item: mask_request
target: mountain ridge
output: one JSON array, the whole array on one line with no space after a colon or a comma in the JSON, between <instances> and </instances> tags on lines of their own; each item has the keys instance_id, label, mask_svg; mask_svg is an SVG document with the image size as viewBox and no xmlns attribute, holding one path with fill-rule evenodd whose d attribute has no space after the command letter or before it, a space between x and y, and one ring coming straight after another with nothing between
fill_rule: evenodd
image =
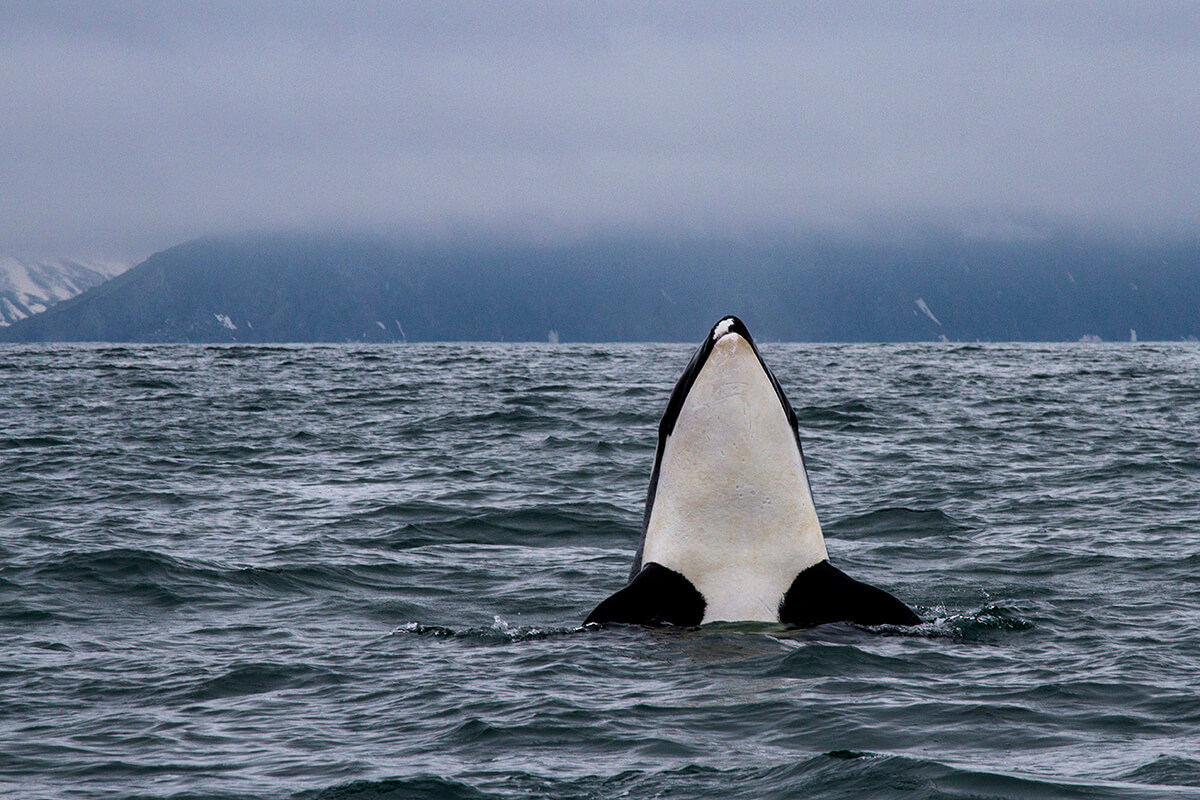
<instances>
[{"instance_id":1,"label":"mountain ridge","mask_svg":"<svg viewBox=\"0 0 1200 800\"><path fill-rule=\"evenodd\" d=\"M257 234L189 241L160 252L111 280L0 331L0 341L266 342L545 341L555 333L563 341L690 341L722 314L739 313L768 341L1064 341L1096 336L1105 340L1193 338L1200 334L1200 243L1113 243L1064 236L1035 241L992 242L945 235L897 243L817 239L788 243L746 243L701 240L599 239L552 245L485 242L415 243L363 236Z\"/></svg>"}]
</instances>

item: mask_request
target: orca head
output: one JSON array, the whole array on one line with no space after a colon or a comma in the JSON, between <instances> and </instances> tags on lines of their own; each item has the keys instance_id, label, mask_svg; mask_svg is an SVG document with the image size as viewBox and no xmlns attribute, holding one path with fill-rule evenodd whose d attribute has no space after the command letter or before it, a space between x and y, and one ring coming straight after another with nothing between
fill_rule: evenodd
<instances>
[{"instance_id":1,"label":"orca head","mask_svg":"<svg viewBox=\"0 0 1200 800\"><path fill-rule=\"evenodd\" d=\"M659 426L660 448L664 439L672 433L681 410L697 379L708 366L714 380L730 382L737 366L744 373L751 373L755 369L749 362L751 355L757 363L757 367L771 384L790 427L795 431L797 427L795 414L775 376L763 359L746 325L738 317L730 315L722 318L713 326L705 340L699 345L686 369L676 383ZM717 357L709 364L715 352ZM726 376L717 376L722 371Z\"/></svg>"},{"instance_id":2,"label":"orca head","mask_svg":"<svg viewBox=\"0 0 1200 800\"><path fill-rule=\"evenodd\" d=\"M656 562L685 576L706 599L705 620L777 620L780 601L798 572L828 558L812 498L799 441L795 414L775 377L762 358L744 322L728 315L715 324L677 383L660 424L658 447L645 510L642 549L633 567L635 576L644 563Z\"/></svg>"}]
</instances>

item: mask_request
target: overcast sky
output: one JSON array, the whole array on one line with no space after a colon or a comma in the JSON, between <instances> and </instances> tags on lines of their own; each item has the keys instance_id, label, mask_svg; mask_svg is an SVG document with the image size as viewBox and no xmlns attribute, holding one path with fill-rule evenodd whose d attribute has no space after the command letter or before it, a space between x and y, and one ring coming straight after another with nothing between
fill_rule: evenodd
<instances>
[{"instance_id":1,"label":"overcast sky","mask_svg":"<svg viewBox=\"0 0 1200 800\"><path fill-rule=\"evenodd\" d=\"M749 236L831 228L940 224L988 235L1019 235L1047 224L1192 234L1200 233L1200 3L693 3L358 3L0 2L0 254L102 256L135 260L190 237L250 229L342 226L445 236L461 230L560 238L608 230Z\"/></svg>"}]
</instances>

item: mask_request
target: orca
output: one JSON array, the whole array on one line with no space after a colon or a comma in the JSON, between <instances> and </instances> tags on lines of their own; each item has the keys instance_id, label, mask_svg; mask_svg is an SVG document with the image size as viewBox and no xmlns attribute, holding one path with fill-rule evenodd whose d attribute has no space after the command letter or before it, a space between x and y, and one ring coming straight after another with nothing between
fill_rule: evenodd
<instances>
[{"instance_id":1,"label":"orca","mask_svg":"<svg viewBox=\"0 0 1200 800\"><path fill-rule=\"evenodd\" d=\"M584 623L693 626L720 621L760 621L807 627L838 621L870 626L920 624L920 618L902 602L887 592L851 578L830 563L808 480L795 413L742 320L729 315L716 323L675 385L659 427L657 448L644 511L642 538L626 586L599 604Z\"/></svg>"}]
</instances>

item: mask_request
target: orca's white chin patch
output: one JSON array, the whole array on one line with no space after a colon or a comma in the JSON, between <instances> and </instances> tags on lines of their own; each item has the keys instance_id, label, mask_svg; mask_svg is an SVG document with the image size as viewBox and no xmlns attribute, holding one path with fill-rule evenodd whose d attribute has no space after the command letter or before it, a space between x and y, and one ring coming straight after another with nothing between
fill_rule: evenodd
<instances>
[{"instance_id":1,"label":"orca's white chin patch","mask_svg":"<svg viewBox=\"0 0 1200 800\"><path fill-rule=\"evenodd\" d=\"M705 620L778 620L778 608L796 573L828 557L796 438L776 389L749 340L735 332L724 332L713 342L712 349L689 390L663 448L654 502L646 529L643 560L656 562L685 576L706 599Z\"/></svg>"}]
</instances>

